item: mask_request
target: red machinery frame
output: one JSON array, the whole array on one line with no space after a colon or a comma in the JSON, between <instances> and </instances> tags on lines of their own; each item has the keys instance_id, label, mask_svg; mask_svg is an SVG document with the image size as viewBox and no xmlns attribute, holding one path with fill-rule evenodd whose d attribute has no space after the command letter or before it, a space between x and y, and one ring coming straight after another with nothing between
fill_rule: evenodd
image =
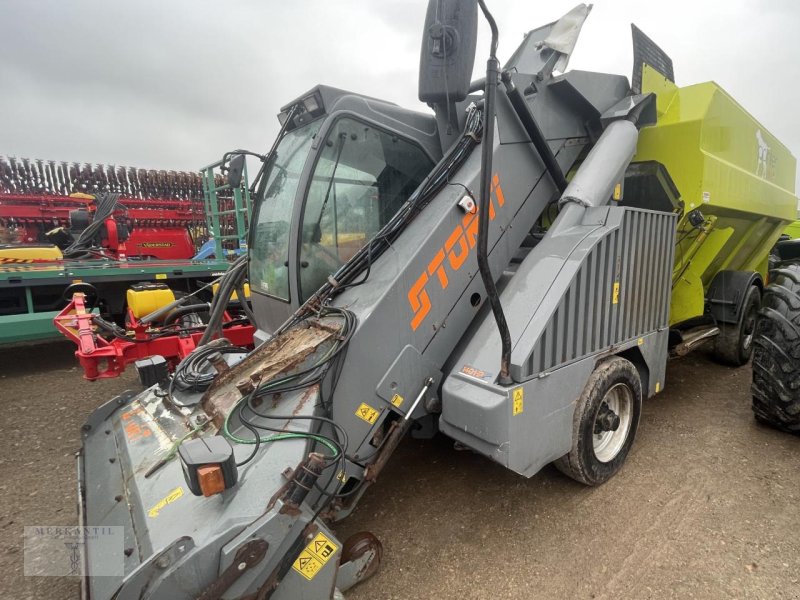
<instances>
[{"instance_id":1,"label":"red machinery frame","mask_svg":"<svg viewBox=\"0 0 800 600\"><path fill-rule=\"evenodd\" d=\"M70 302L54 319L54 324L59 331L77 344L78 349L75 353L84 371L84 378L90 381L100 379L118 377L130 363L156 355L162 355L172 368L195 349L203 333L202 331L180 333L153 338L153 331L149 326L139 323L129 311L130 326L133 336L129 339L113 338L111 342L96 334L94 321L95 315L86 307L86 297L84 293L76 292ZM256 329L251 325L237 324L223 328L223 335L234 345L250 348L254 346L253 335ZM225 321L230 322L230 316L226 314Z\"/></svg>"},{"instance_id":2,"label":"red machinery frame","mask_svg":"<svg viewBox=\"0 0 800 600\"><path fill-rule=\"evenodd\" d=\"M178 199L143 199L122 197L119 202L126 208L115 211L114 217L123 218L131 225L130 237L127 242L127 256L150 256L160 259L191 259L196 251L188 229L195 228L204 228L206 224L204 206L202 202ZM14 224L22 231L23 243L43 242L42 235L46 230L61 225L68 225L70 211L77 209L93 210L95 200L81 196L66 196L39 194L0 193L0 221Z\"/></svg>"}]
</instances>

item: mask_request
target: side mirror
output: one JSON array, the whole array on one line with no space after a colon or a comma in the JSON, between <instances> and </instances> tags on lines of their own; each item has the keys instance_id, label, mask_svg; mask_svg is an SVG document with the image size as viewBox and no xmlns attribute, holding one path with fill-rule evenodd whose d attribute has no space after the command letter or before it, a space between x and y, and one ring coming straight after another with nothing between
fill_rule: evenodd
<instances>
[{"instance_id":1,"label":"side mirror","mask_svg":"<svg viewBox=\"0 0 800 600\"><path fill-rule=\"evenodd\" d=\"M241 186L245 164L245 156L242 154L234 154L230 160L227 172L227 181L231 188L235 189Z\"/></svg>"},{"instance_id":2,"label":"side mirror","mask_svg":"<svg viewBox=\"0 0 800 600\"><path fill-rule=\"evenodd\" d=\"M421 102L441 104L461 102L467 96L471 78L476 50L478 7L477 0L429 0L421 49L418 96Z\"/></svg>"}]
</instances>

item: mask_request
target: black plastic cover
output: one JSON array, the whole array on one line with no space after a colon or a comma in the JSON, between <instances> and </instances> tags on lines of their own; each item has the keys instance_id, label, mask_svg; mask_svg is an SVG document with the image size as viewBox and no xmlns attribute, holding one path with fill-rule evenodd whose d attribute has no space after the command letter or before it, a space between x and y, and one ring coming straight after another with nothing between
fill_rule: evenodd
<instances>
[{"instance_id":1,"label":"black plastic cover","mask_svg":"<svg viewBox=\"0 0 800 600\"><path fill-rule=\"evenodd\" d=\"M134 364L141 383L144 388L148 388L156 384L162 384L167 382L169 377L167 360L159 354L154 356L136 361Z\"/></svg>"},{"instance_id":2,"label":"black plastic cover","mask_svg":"<svg viewBox=\"0 0 800 600\"><path fill-rule=\"evenodd\" d=\"M682 207L679 191L664 165L656 161L632 162L626 171L623 189L624 193L618 203L621 206L631 207L666 212L679 212Z\"/></svg>"},{"instance_id":3,"label":"black plastic cover","mask_svg":"<svg viewBox=\"0 0 800 600\"><path fill-rule=\"evenodd\" d=\"M192 439L184 442L180 445L178 450L186 482L192 493L199 496L203 495L199 482L197 470L201 467L209 465L219 465L222 470L226 489L235 486L238 480L238 474L233 449L229 442L222 436L217 435L209 437Z\"/></svg>"},{"instance_id":4,"label":"black plastic cover","mask_svg":"<svg viewBox=\"0 0 800 600\"><path fill-rule=\"evenodd\" d=\"M633 41L633 53L634 61L631 87L635 94L641 93L642 89L642 79L643 65L648 64L670 81L675 82L672 60L657 44L633 24L631 24Z\"/></svg>"}]
</instances>

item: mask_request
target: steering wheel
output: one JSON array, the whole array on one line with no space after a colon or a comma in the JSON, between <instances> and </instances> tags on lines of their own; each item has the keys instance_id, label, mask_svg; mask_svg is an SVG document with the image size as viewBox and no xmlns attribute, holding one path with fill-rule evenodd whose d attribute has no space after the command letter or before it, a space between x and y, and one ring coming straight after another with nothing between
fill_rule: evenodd
<instances>
[{"instance_id":1,"label":"steering wheel","mask_svg":"<svg viewBox=\"0 0 800 600\"><path fill-rule=\"evenodd\" d=\"M91 284L83 282L75 282L66 287L62 295L62 301L69 302L74 294L80 292L85 295L85 307L90 310L96 307L99 299L99 294L95 286Z\"/></svg>"}]
</instances>

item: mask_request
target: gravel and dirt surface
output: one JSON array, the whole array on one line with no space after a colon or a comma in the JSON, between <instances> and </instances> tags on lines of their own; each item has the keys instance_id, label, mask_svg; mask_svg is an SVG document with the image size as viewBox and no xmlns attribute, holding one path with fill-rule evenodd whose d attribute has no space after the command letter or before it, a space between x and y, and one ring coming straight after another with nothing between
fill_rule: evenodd
<instances>
[{"instance_id":1,"label":"gravel and dirt surface","mask_svg":"<svg viewBox=\"0 0 800 600\"><path fill-rule=\"evenodd\" d=\"M750 370L721 367L700 353L670 364L665 392L645 404L637 440L622 472L600 488L583 488L549 467L527 481L470 452L456 451L444 436L430 441L407 440L352 517L339 526L341 537L360 530L370 530L384 542L384 563L377 576L348 593L348 600L421 599L597 599L696 598L779 599L800 598L800 439L755 424L750 408ZM0 349L0 599L77 599L76 579L23 577L22 526L75 524L75 451L79 446L79 427L91 409L137 382L132 370L120 379L89 383L82 380L69 343L54 343Z\"/></svg>"}]
</instances>

